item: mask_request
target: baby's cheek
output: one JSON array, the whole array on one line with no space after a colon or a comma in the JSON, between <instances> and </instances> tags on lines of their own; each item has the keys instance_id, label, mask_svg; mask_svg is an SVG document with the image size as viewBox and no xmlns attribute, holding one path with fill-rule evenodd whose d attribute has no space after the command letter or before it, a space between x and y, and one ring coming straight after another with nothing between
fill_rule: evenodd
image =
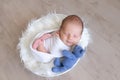
<instances>
[{"instance_id":1,"label":"baby's cheek","mask_svg":"<svg viewBox=\"0 0 120 80\"><path fill-rule=\"evenodd\" d=\"M65 37L67 36L62 36L61 39L64 43L65 42L67 38Z\"/></svg>"},{"instance_id":2,"label":"baby's cheek","mask_svg":"<svg viewBox=\"0 0 120 80\"><path fill-rule=\"evenodd\" d=\"M66 42L67 39L67 36L63 36L63 38Z\"/></svg>"}]
</instances>

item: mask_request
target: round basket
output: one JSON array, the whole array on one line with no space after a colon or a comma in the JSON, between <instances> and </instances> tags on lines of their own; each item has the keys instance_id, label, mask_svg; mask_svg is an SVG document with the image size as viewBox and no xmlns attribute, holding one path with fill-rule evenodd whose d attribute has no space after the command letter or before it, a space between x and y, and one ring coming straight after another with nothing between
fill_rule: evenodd
<instances>
[{"instance_id":1,"label":"round basket","mask_svg":"<svg viewBox=\"0 0 120 80\"><path fill-rule=\"evenodd\" d=\"M51 77L58 76L67 72L71 70L71 69L68 70L62 73L53 73L51 70L54 65L53 64L53 60L48 63L42 63L37 60L36 59L32 53L30 46L31 43L37 34L41 32L41 33L47 30L47 31L50 30L50 31L53 30L58 29L60 27L62 20L67 16L63 14L61 14L51 13L47 15L40 18L36 20L33 20L29 23L27 28L25 32L23 32L22 37L20 39L18 46L18 48L20 52L20 57L26 68L35 74L39 75L40 76L47 77ZM89 34L87 28L85 27L83 31L83 33L80 41L78 45L82 46L85 49L87 46L89 42ZM76 61L76 63L73 67L78 63Z\"/></svg>"}]
</instances>

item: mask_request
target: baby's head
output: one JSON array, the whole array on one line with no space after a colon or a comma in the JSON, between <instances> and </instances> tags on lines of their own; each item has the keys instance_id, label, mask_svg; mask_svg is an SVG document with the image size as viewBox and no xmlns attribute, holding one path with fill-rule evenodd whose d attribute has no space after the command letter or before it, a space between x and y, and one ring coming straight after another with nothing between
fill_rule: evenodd
<instances>
[{"instance_id":1,"label":"baby's head","mask_svg":"<svg viewBox=\"0 0 120 80\"><path fill-rule=\"evenodd\" d=\"M80 17L79 17L75 15L70 15L65 18L64 19L62 22L62 23L59 30L59 34L60 38L63 42L65 44L68 46L72 46L77 44L79 41L81 37L81 35L83 31L83 23Z\"/></svg>"}]
</instances>

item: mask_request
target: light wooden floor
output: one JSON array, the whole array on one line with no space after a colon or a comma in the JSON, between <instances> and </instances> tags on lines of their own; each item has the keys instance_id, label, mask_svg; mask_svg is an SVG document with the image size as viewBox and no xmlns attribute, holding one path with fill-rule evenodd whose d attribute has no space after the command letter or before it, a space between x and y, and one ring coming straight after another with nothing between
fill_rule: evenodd
<instances>
[{"instance_id":1,"label":"light wooden floor","mask_svg":"<svg viewBox=\"0 0 120 80\"><path fill-rule=\"evenodd\" d=\"M120 0L63 0L13 0L0 0L0 80L120 80L120 29ZM35 18L45 15L49 12L54 12L55 10L57 13L70 14L76 14L82 17L90 30L92 41L88 48L87 54L72 71L69 72L64 75L58 77L52 78L45 78L35 75L29 71L25 69L23 65L20 60L19 53L16 47L19 41L19 37L21 37L21 32L25 30L28 22L32 19Z\"/></svg>"}]
</instances>

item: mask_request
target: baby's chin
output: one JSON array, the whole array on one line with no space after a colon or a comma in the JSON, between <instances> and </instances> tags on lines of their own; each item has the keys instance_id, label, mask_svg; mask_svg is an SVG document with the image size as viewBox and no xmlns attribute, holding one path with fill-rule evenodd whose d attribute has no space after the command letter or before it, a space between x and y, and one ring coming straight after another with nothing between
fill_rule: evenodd
<instances>
[{"instance_id":1,"label":"baby's chin","mask_svg":"<svg viewBox=\"0 0 120 80\"><path fill-rule=\"evenodd\" d=\"M67 46L71 47L75 45L76 44L70 43L66 43Z\"/></svg>"}]
</instances>

